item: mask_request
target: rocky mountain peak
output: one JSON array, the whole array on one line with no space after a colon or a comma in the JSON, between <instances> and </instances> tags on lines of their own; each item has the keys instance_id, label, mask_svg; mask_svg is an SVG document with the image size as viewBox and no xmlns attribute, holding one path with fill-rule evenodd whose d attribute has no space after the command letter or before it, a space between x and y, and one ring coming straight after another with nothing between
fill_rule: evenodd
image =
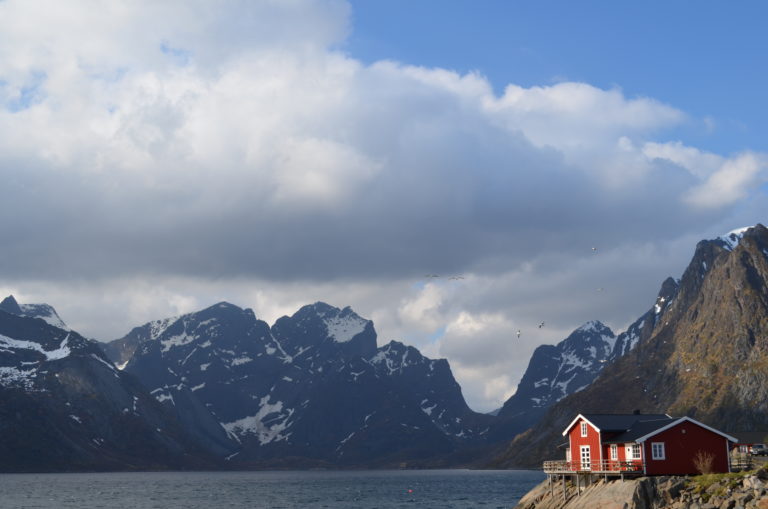
<instances>
[{"instance_id":1,"label":"rocky mountain peak","mask_svg":"<svg viewBox=\"0 0 768 509\"><path fill-rule=\"evenodd\" d=\"M38 318L43 320L50 325L65 330L70 330L58 315L53 307L47 304L19 304L12 294L0 302L0 309L14 315L32 318Z\"/></svg>"},{"instance_id":2,"label":"rocky mountain peak","mask_svg":"<svg viewBox=\"0 0 768 509\"><path fill-rule=\"evenodd\" d=\"M549 407L569 395L582 390L593 382L609 360L614 348L616 337L612 330L597 320L586 323L572 332L569 336L556 345L542 345L536 349L520 382L514 395L505 402L498 415L500 421L495 427L493 434L497 437L510 437L536 422L546 411Z\"/></svg>"},{"instance_id":3,"label":"rocky mountain peak","mask_svg":"<svg viewBox=\"0 0 768 509\"><path fill-rule=\"evenodd\" d=\"M0 303L0 310L2 310L15 315L22 315L23 313L18 303L12 294L1 301Z\"/></svg>"},{"instance_id":4,"label":"rocky mountain peak","mask_svg":"<svg viewBox=\"0 0 768 509\"><path fill-rule=\"evenodd\" d=\"M322 302L301 307L292 317L284 316L277 320L272 328L273 335L281 342L292 356L310 349L319 349L324 356L356 356L368 358L376 354L376 335L372 321L360 317L349 306L341 309Z\"/></svg>"}]
</instances>

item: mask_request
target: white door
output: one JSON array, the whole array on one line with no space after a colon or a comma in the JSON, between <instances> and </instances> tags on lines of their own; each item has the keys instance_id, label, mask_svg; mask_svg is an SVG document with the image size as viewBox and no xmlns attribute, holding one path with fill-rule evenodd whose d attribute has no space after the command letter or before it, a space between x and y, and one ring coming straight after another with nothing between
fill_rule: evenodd
<instances>
[{"instance_id":1,"label":"white door","mask_svg":"<svg viewBox=\"0 0 768 509\"><path fill-rule=\"evenodd\" d=\"M580 446L581 464L581 470L591 470L591 461L590 446Z\"/></svg>"}]
</instances>

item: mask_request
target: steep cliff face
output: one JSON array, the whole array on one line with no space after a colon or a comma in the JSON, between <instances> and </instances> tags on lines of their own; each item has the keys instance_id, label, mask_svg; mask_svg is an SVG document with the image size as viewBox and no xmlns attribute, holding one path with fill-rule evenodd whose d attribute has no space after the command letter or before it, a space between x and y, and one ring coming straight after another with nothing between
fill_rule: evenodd
<instances>
[{"instance_id":1,"label":"steep cliff face","mask_svg":"<svg viewBox=\"0 0 768 509\"><path fill-rule=\"evenodd\" d=\"M768 429L768 229L759 224L752 228L698 244L692 260L679 282L666 281L652 309L637 322L644 322L638 340L621 356L617 356L590 387L564 399L550 409L535 429L518 436L503 455L496 459L496 465L537 466L543 459L561 457L555 446L563 440L559 433L576 414L591 412L631 412L635 410L691 416L725 431Z\"/></svg>"}]
</instances>

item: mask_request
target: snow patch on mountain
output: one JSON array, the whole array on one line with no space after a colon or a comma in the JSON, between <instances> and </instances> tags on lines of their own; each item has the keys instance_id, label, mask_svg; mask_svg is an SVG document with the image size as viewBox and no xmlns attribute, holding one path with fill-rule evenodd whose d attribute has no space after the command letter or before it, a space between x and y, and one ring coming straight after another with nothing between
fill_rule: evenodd
<instances>
[{"instance_id":1,"label":"snow patch on mountain","mask_svg":"<svg viewBox=\"0 0 768 509\"><path fill-rule=\"evenodd\" d=\"M176 316L149 322L149 337L151 340L155 340L159 338L166 330L178 320L179 320L180 316Z\"/></svg>"},{"instance_id":2,"label":"snow patch on mountain","mask_svg":"<svg viewBox=\"0 0 768 509\"><path fill-rule=\"evenodd\" d=\"M229 423L222 423L223 427L231 438L240 441L241 436L247 434L256 435L261 446L274 441L287 441L291 433L283 434L290 426L289 418L294 414L294 409L286 409L284 413L282 400L274 403L269 403L270 395L261 398L259 405L259 410L255 415L246 417Z\"/></svg>"},{"instance_id":3,"label":"snow patch on mountain","mask_svg":"<svg viewBox=\"0 0 768 509\"><path fill-rule=\"evenodd\" d=\"M0 335L0 351L12 352L14 350L32 350L43 354L48 361L61 359L70 355L71 351L67 345L69 338L68 333L59 347L53 350L46 350L38 343L31 341L18 340Z\"/></svg>"},{"instance_id":4,"label":"snow patch on mountain","mask_svg":"<svg viewBox=\"0 0 768 509\"><path fill-rule=\"evenodd\" d=\"M37 371L33 368L30 370L24 370L11 367L0 367L0 386L9 387L16 387L30 390L33 386L33 378Z\"/></svg>"},{"instance_id":5,"label":"snow patch on mountain","mask_svg":"<svg viewBox=\"0 0 768 509\"><path fill-rule=\"evenodd\" d=\"M178 346L182 346L190 343L196 339L196 336L189 335L185 333L175 335L161 341L162 346L161 351L164 353L168 352L171 348Z\"/></svg>"},{"instance_id":6,"label":"snow patch on mountain","mask_svg":"<svg viewBox=\"0 0 768 509\"><path fill-rule=\"evenodd\" d=\"M353 313L351 313L345 316L341 315L322 318L325 326L329 337L338 343L344 343L349 341L364 330L368 321Z\"/></svg>"}]
</instances>

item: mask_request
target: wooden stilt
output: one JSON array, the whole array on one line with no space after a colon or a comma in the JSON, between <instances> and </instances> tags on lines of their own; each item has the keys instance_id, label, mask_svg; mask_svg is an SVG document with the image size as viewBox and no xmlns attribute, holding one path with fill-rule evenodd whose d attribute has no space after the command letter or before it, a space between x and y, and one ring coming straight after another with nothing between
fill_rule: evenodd
<instances>
[{"instance_id":1,"label":"wooden stilt","mask_svg":"<svg viewBox=\"0 0 768 509\"><path fill-rule=\"evenodd\" d=\"M562 485L563 497L563 501L566 502L567 500L566 490L566 486L565 475L563 475L562 478Z\"/></svg>"}]
</instances>

